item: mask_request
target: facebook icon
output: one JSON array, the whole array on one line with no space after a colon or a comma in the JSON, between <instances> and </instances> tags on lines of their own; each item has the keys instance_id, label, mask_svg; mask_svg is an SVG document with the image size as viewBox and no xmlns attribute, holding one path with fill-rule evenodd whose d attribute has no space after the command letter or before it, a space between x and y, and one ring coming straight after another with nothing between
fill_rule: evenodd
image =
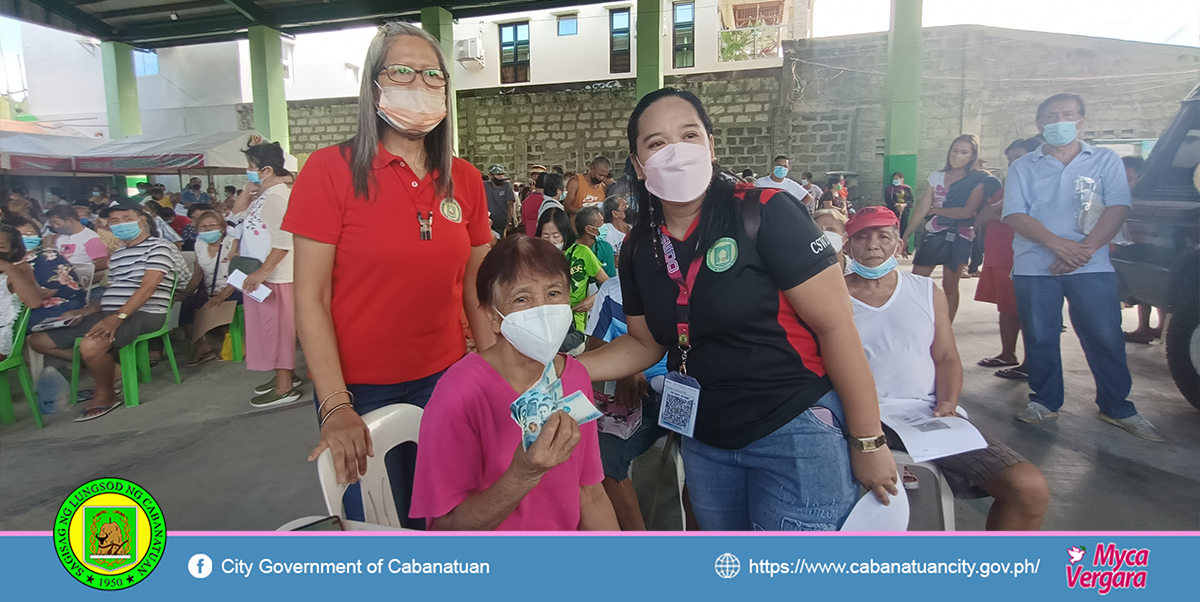
<instances>
[{"instance_id":1,"label":"facebook icon","mask_svg":"<svg viewBox=\"0 0 1200 602\"><path fill-rule=\"evenodd\" d=\"M213 564L211 558L204 554L196 554L188 561L188 569L192 576L198 579L202 579L207 577L211 574Z\"/></svg>"}]
</instances>

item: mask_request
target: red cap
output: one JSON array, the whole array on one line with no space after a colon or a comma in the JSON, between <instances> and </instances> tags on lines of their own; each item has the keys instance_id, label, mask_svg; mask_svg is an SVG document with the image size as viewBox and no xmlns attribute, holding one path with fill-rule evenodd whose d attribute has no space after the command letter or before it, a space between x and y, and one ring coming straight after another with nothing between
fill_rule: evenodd
<instances>
[{"instance_id":1,"label":"red cap","mask_svg":"<svg viewBox=\"0 0 1200 602\"><path fill-rule=\"evenodd\" d=\"M869 206L860 210L849 219L845 227L847 237L851 237L861 230L868 228L895 226L899 226L899 220L891 210L884 206Z\"/></svg>"}]
</instances>

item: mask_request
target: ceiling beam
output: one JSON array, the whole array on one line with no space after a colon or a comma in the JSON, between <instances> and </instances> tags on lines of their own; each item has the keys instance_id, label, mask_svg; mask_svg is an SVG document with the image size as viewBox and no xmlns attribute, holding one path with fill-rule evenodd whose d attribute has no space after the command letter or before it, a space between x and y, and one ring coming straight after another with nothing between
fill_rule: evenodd
<instances>
[{"instance_id":1,"label":"ceiling beam","mask_svg":"<svg viewBox=\"0 0 1200 602\"><path fill-rule=\"evenodd\" d=\"M200 8L221 7L226 6L223 0L197 0L186 2L180 2L159 7L143 7L127 9L121 9L92 13L94 17L106 21L110 19L134 16L154 16Z\"/></svg>"},{"instance_id":2,"label":"ceiling beam","mask_svg":"<svg viewBox=\"0 0 1200 602\"><path fill-rule=\"evenodd\" d=\"M64 0L31 0L31 2L41 6L49 12L56 14L95 34L100 37L107 37L112 35L113 29L110 25L86 12L68 3Z\"/></svg>"},{"instance_id":3,"label":"ceiling beam","mask_svg":"<svg viewBox=\"0 0 1200 602\"><path fill-rule=\"evenodd\" d=\"M231 6L248 19L255 23L263 23L266 21L263 9L256 4L253 0L224 0L225 3Z\"/></svg>"}]
</instances>

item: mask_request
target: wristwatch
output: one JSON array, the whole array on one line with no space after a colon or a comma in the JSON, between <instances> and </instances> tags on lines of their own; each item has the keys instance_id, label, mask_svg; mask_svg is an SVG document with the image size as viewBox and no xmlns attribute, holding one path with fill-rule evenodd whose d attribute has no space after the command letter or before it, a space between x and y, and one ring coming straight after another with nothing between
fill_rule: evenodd
<instances>
[{"instance_id":1,"label":"wristwatch","mask_svg":"<svg viewBox=\"0 0 1200 602\"><path fill-rule=\"evenodd\" d=\"M851 437L849 440L852 447L862 452L875 452L882 448L886 443L886 436L882 434L874 437L857 438Z\"/></svg>"},{"instance_id":2,"label":"wristwatch","mask_svg":"<svg viewBox=\"0 0 1200 602\"><path fill-rule=\"evenodd\" d=\"M127 319L129 317L127 313L123 312L116 314L117 318L123 321Z\"/></svg>"}]
</instances>

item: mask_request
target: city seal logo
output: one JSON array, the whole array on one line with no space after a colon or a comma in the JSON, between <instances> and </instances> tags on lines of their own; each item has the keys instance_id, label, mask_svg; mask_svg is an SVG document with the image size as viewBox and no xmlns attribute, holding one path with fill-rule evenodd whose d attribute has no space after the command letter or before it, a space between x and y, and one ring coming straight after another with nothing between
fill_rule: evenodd
<instances>
[{"instance_id":1,"label":"city seal logo","mask_svg":"<svg viewBox=\"0 0 1200 602\"><path fill-rule=\"evenodd\" d=\"M737 243L733 238L725 237L716 241L712 247L707 252L706 260L708 268L714 272L724 272L733 266L736 262L738 258L738 247Z\"/></svg>"},{"instance_id":2,"label":"city seal logo","mask_svg":"<svg viewBox=\"0 0 1200 602\"><path fill-rule=\"evenodd\" d=\"M454 223L461 223L463 215L461 207L457 201L451 198L447 198L441 202L440 207L441 212L446 219Z\"/></svg>"},{"instance_id":3,"label":"city seal logo","mask_svg":"<svg viewBox=\"0 0 1200 602\"><path fill-rule=\"evenodd\" d=\"M56 516L53 538L57 555L68 573L84 584L99 590L118 590L130 587L144 580L159 563L165 549L166 529L160 507L150 494L137 484L122 479L106 478L92 481L76 489L63 503Z\"/></svg>"}]
</instances>

